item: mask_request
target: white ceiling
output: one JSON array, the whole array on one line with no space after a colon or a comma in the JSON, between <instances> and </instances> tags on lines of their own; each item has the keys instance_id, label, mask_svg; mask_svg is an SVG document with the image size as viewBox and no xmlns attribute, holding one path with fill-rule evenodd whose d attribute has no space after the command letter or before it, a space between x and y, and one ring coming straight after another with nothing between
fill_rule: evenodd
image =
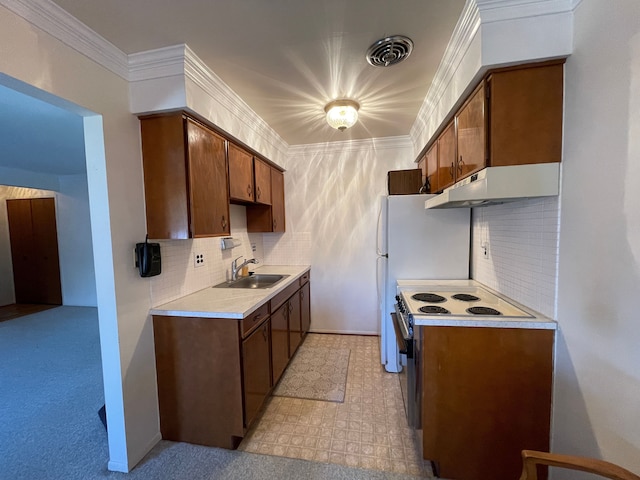
<instances>
[{"instance_id":1,"label":"white ceiling","mask_svg":"<svg viewBox=\"0 0 640 480\"><path fill-rule=\"evenodd\" d=\"M60 6L127 54L185 43L232 89L290 145L354 139L407 135L424 100L464 4L464 0L132 0L112 0L100 2L81 0L53 0ZM377 40L389 35L407 35L414 41L414 51L405 62L387 68L371 67L364 58L368 47ZM361 104L360 123L345 132L334 131L324 121L323 107L331 99L351 97Z\"/></svg>"}]
</instances>

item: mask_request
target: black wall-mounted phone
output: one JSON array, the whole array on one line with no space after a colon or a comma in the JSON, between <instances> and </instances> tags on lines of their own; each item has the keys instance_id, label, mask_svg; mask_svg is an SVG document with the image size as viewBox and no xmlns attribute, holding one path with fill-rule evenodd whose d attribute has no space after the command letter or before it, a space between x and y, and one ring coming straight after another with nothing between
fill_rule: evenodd
<instances>
[{"instance_id":1,"label":"black wall-mounted phone","mask_svg":"<svg viewBox=\"0 0 640 480\"><path fill-rule=\"evenodd\" d=\"M135 248L136 262L136 267L138 267L141 277L150 277L158 275L161 273L161 260L160 245L157 243L148 243L148 235L144 243L137 243Z\"/></svg>"}]
</instances>

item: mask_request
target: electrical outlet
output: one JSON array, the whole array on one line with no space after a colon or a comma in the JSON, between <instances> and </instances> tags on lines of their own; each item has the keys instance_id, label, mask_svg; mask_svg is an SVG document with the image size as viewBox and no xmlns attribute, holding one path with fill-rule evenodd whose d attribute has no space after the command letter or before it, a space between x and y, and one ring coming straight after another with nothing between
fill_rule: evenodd
<instances>
[{"instance_id":1,"label":"electrical outlet","mask_svg":"<svg viewBox=\"0 0 640 480\"><path fill-rule=\"evenodd\" d=\"M204 254L200 253L195 253L194 256L194 267L196 268L204 266L205 262L204 258Z\"/></svg>"},{"instance_id":2,"label":"electrical outlet","mask_svg":"<svg viewBox=\"0 0 640 480\"><path fill-rule=\"evenodd\" d=\"M489 259L489 246L488 242L482 242L481 245L481 247L483 251L483 258L485 259Z\"/></svg>"},{"instance_id":3,"label":"electrical outlet","mask_svg":"<svg viewBox=\"0 0 640 480\"><path fill-rule=\"evenodd\" d=\"M251 249L253 253L255 253L257 248L256 245L256 243L252 242L251 245Z\"/></svg>"}]
</instances>

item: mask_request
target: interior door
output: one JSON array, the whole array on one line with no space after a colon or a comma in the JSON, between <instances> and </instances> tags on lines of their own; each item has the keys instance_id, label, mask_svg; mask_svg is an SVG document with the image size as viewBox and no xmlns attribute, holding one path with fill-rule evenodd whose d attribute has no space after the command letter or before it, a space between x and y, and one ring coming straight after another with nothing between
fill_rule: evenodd
<instances>
[{"instance_id":1,"label":"interior door","mask_svg":"<svg viewBox=\"0 0 640 480\"><path fill-rule=\"evenodd\" d=\"M38 198L36 199L17 199L7 200L7 208L14 277L16 303L50 304L61 305L62 300L54 198Z\"/></svg>"}]
</instances>

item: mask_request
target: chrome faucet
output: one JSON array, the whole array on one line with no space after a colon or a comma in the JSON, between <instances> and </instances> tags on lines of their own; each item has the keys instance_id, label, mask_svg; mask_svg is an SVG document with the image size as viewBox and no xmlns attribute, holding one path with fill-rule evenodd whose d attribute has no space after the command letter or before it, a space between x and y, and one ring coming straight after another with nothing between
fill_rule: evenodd
<instances>
[{"instance_id":1,"label":"chrome faucet","mask_svg":"<svg viewBox=\"0 0 640 480\"><path fill-rule=\"evenodd\" d=\"M238 272L240 270L245 266L250 263L256 264L260 263L254 258L245 261L239 265L237 265L237 261L243 256L240 256L238 257L232 261L231 268L231 281L236 281Z\"/></svg>"}]
</instances>

